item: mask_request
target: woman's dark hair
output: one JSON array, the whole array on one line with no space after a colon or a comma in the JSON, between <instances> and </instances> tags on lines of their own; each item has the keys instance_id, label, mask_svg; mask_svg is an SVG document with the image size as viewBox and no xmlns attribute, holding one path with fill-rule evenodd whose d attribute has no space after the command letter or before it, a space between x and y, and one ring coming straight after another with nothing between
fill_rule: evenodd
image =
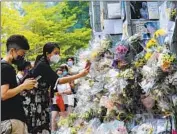
<instances>
[{"instance_id":1,"label":"woman's dark hair","mask_svg":"<svg viewBox=\"0 0 177 134\"><path fill-rule=\"evenodd\" d=\"M63 70L62 71L66 70L68 73L68 69L67 65L64 64L59 67Z\"/></svg>"},{"instance_id":2,"label":"woman's dark hair","mask_svg":"<svg viewBox=\"0 0 177 134\"><path fill-rule=\"evenodd\" d=\"M29 61L25 61L24 63L17 66L17 70L20 71L24 71L26 67L30 66L31 68L31 63Z\"/></svg>"},{"instance_id":3,"label":"woman's dark hair","mask_svg":"<svg viewBox=\"0 0 177 134\"><path fill-rule=\"evenodd\" d=\"M36 58L35 64L33 65L36 65L41 58L44 57L46 61L47 59L47 54L53 53L51 52L56 48L60 49L59 44L54 42L49 42L45 44L43 48L43 54L42 55L38 55Z\"/></svg>"},{"instance_id":4,"label":"woman's dark hair","mask_svg":"<svg viewBox=\"0 0 177 134\"><path fill-rule=\"evenodd\" d=\"M32 67L31 63L32 62L28 61L26 62L26 66L28 66Z\"/></svg>"},{"instance_id":5,"label":"woman's dark hair","mask_svg":"<svg viewBox=\"0 0 177 134\"><path fill-rule=\"evenodd\" d=\"M60 66L56 71L56 73L59 71L63 71L63 70Z\"/></svg>"},{"instance_id":6,"label":"woman's dark hair","mask_svg":"<svg viewBox=\"0 0 177 134\"><path fill-rule=\"evenodd\" d=\"M36 58L34 65L35 67L36 65L43 56L44 55L38 55Z\"/></svg>"}]
</instances>

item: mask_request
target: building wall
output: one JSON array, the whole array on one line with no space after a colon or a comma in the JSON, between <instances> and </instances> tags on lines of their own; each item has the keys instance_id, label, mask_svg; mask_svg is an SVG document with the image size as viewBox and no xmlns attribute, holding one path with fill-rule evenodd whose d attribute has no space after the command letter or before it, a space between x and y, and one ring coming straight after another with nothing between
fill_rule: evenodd
<instances>
[{"instance_id":1,"label":"building wall","mask_svg":"<svg viewBox=\"0 0 177 134\"><path fill-rule=\"evenodd\" d=\"M93 36L95 32L99 35L104 35L104 20L109 20L108 15L108 11L107 4L113 3L117 3L120 1L102 1L98 2L91 2L92 11L93 15L91 15L93 26L92 24L93 32ZM151 21L152 22L157 22L160 20L158 19L149 20L137 19L131 19L131 3L128 1L126 1L125 4L126 17L128 33L129 35L130 36L140 31L137 30L142 30L143 32L144 23ZM116 42L121 40L122 34L110 34L113 42L114 45ZM158 2L159 7L160 5L163 2Z\"/></svg>"}]
</instances>

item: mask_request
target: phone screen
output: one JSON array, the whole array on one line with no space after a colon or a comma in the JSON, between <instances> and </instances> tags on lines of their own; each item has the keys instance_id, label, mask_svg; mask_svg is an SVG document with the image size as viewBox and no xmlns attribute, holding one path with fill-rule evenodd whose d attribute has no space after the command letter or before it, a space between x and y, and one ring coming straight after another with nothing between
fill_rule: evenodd
<instances>
[{"instance_id":1,"label":"phone screen","mask_svg":"<svg viewBox=\"0 0 177 134\"><path fill-rule=\"evenodd\" d=\"M86 64L85 68L89 68L88 67L90 68L91 64L92 63L88 60Z\"/></svg>"},{"instance_id":2,"label":"phone screen","mask_svg":"<svg viewBox=\"0 0 177 134\"><path fill-rule=\"evenodd\" d=\"M38 81L42 76L41 77L40 75L36 77L35 80Z\"/></svg>"}]
</instances>

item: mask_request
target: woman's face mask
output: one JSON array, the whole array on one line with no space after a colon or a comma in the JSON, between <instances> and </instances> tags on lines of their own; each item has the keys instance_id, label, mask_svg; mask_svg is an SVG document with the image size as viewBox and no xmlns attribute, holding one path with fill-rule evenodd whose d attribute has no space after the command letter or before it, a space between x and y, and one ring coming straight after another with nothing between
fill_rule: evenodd
<instances>
[{"instance_id":1,"label":"woman's face mask","mask_svg":"<svg viewBox=\"0 0 177 134\"><path fill-rule=\"evenodd\" d=\"M63 77L62 74L59 74L58 77L61 78Z\"/></svg>"},{"instance_id":2,"label":"woman's face mask","mask_svg":"<svg viewBox=\"0 0 177 134\"><path fill-rule=\"evenodd\" d=\"M66 71L67 70L63 71L62 75L63 73L63 76L65 76L69 73Z\"/></svg>"},{"instance_id":3,"label":"woman's face mask","mask_svg":"<svg viewBox=\"0 0 177 134\"><path fill-rule=\"evenodd\" d=\"M50 62L54 63L58 63L60 59L60 57L57 53L57 55L54 55L50 57Z\"/></svg>"},{"instance_id":4,"label":"woman's face mask","mask_svg":"<svg viewBox=\"0 0 177 134\"><path fill-rule=\"evenodd\" d=\"M57 74L59 78L62 78L63 77L62 72L63 71L58 71Z\"/></svg>"}]
</instances>

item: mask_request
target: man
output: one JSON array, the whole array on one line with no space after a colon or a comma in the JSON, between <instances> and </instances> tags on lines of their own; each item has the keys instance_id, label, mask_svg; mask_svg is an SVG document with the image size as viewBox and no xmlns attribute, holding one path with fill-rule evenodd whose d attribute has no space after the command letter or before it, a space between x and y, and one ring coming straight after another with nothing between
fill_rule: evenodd
<instances>
[{"instance_id":1,"label":"man","mask_svg":"<svg viewBox=\"0 0 177 134\"><path fill-rule=\"evenodd\" d=\"M158 28L157 23L151 22L146 22L144 25L144 27L147 29L147 33L149 33L151 38L153 38L153 36L156 31L157 29L158 31Z\"/></svg>"},{"instance_id":2,"label":"man","mask_svg":"<svg viewBox=\"0 0 177 134\"><path fill-rule=\"evenodd\" d=\"M74 66L74 57L70 57L68 58L67 58L68 72L70 75L76 74L80 71L78 70L82 70L78 68L79 67ZM70 83L71 89L73 94L76 94L78 87L78 80L76 80L71 82ZM74 106L75 108L77 104L77 100L75 97L74 99Z\"/></svg>"},{"instance_id":3,"label":"man","mask_svg":"<svg viewBox=\"0 0 177 134\"><path fill-rule=\"evenodd\" d=\"M66 61L68 66L69 71L68 71L70 75L77 74L79 72L79 68L75 66L74 65L74 57L69 57L69 59L68 57Z\"/></svg>"},{"instance_id":4,"label":"man","mask_svg":"<svg viewBox=\"0 0 177 134\"><path fill-rule=\"evenodd\" d=\"M148 11L147 4L146 2L142 2L142 9L141 7L140 12L141 18L145 19L149 19Z\"/></svg>"},{"instance_id":5,"label":"man","mask_svg":"<svg viewBox=\"0 0 177 134\"><path fill-rule=\"evenodd\" d=\"M23 63L24 61L24 57L27 50L29 50L29 45L27 40L24 36L20 35L11 35L6 42L7 52L6 56L2 59L1 64L1 133L6 134L27 134L27 127L25 123L26 121L25 113L22 104L22 100L20 96L20 92L24 91L25 89L28 90L33 89L36 83L36 80L32 79L26 79L21 85L17 86L16 74L15 70L12 64L19 65Z\"/></svg>"},{"instance_id":6,"label":"man","mask_svg":"<svg viewBox=\"0 0 177 134\"><path fill-rule=\"evenodd\" d=\"M67 58L66 62L67 60L67 64L70 68L71 67L74 65L74 58L72 57L71 57Z\"/></svg>"}]
</instances>

